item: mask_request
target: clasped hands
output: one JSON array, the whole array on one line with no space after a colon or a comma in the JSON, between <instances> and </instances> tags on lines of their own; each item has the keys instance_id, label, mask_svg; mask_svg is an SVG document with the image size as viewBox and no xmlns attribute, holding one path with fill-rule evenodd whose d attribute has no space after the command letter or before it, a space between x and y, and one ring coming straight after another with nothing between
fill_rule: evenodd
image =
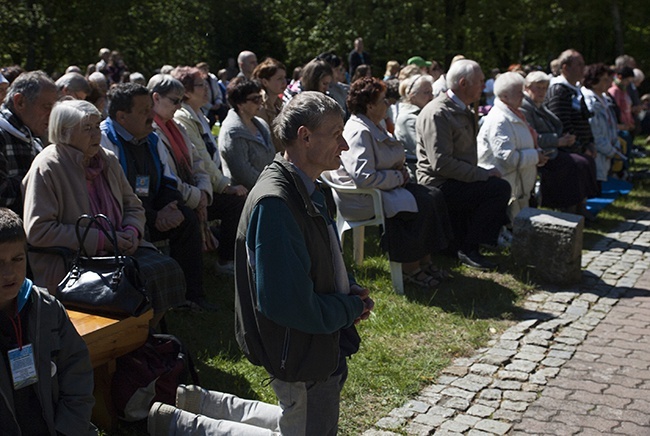
<instances>
[{"instance_id":1,"label":"clasped hands","mask_svg":"<svg viewBox=\"0 0 650 436\"><path fill-rule=\"evenodd\" d=\"M354 324L358 324L360 321L368 319L370 315L370 313L374 308L374 302L369 296L369 290L360 286L361 285L353 284L350 288L350 295L355 295L361 298L361 299L364 304L364 308L362 314L354 322Z\"/></svg>"}]
</instances>

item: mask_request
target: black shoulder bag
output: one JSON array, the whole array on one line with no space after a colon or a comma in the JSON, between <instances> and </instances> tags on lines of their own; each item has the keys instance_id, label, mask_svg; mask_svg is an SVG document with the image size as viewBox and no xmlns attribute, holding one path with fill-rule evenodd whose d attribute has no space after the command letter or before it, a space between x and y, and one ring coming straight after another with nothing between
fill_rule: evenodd
<instances>
[{"instance_id":1,"label":"black shoulder bag","mask_svg":"<svg viewBox=\"0 0 650 436\"><path fill-rule=\"evenodd\" d=\"M56 297L63 303L65 307L85 312L117 316L139 316L151 307L145 291L146 280L141 273L136 259L131 256L122 255L118 247L115 229L110 220L104 214L98 214L94 216L83 215L78 218L75 229L79 244L79 248L70 270L58 286ZM113 247L113 255L107 256L89 256L84 244L89 231L93 225L102 232ZM90 221L81 236L81 224L85 220Z\"/></svg>"}]
</instances>

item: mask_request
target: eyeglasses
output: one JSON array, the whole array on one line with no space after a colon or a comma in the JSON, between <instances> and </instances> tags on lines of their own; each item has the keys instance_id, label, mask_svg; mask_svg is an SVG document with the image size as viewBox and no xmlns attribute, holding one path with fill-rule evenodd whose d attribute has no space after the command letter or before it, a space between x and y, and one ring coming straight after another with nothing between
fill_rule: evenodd
<instances>
[{"instance_id":1,"label":"eyeglasses","mask_svg":"<svg viewBox=\"0 0 650 436\"><path fill-rule=\"evenodd\" d=\"M260 95L254 95L256 96L251 96L246 98L246 101L250 101L256 104L258 104L262 102L262 96Z\"/></svg>"},{"instance_id":2,"label":"eyeglasses","mask_svg":"<svg viewBox=\"0 0 650 436\"><path fill-rule=\"evenodd\" d=\"M182 103L182 98L178 98L174 99L168 96L163 96L166 98L174 105L178 105Z\"/></svg>"},{"instance_id":3,"label":"eyeglasses","mask_svg":"<svg viewBox=\"0 0 650 436\"><path fill-rule=\"evenodd\" d=\"M203 87L205 86L205 82L201 82L197 83L194 83L194 87Z\"/></svg>"}]
</instances>

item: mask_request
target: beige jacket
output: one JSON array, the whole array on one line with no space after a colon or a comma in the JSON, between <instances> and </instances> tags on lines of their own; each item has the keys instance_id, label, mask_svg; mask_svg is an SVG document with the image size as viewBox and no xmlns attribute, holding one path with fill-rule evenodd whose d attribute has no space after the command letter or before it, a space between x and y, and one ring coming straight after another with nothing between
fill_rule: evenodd
<instances>
[{"instance_id":1,"label":"beige jacket","mask_svg":"<svg viewBox=\"0 0 650 436\"><path fill-rule=\"evenodd\" d=\"M478 167L477 148L477 128L473 114L468 110L464 110L444 92L425 106L419 114L416 122L417 140L416 154L418 159L416 172L418 183L438 187L449 179L467 182L484 181L488 179L488 170Z\"/></svg>"},{"instance_id":2,"label":"beige jacket","mask_svg":"<svg viewBox=\"0 0 650 436\"><path fill-rule=\"evenodd\" d=\"M174 119L180 123L185 128L189 138L203 162L204 168L209 175L212 185L213 191L217 193L223 193L226 188L230 185L230 179L224 175L220 168L219 150L216 151L214 158L209 153L202 137L203 131L203 126L197 117L204 114L197 114L186 104L184 104L174 115Z\"/></svg>"},{"instance_id":3,"label":"beige jacket","mask_svg":"<svg viewBox=\"0 0 650 436\"><path fill-rule=\"evenodd\" d=\"M74 250L79 248L75 230L75 224L79 215L92 213L86 183L82 152L69 146L50 145L37 155L22 183L24 202L24 223L28 243L37 247L64 247ZM137 229L140 235L144 235L145 213L142 204L131 188L115 155L101 147L98 152L104 158L105 164L104 172L111 190L121 209L123 217L122 227L131 226ZM34 283L39 286L47 287L51 292L66 274L63 262L55 261L56 255L30 254L30 264L34 277ZM85 246L90 255L94 255L98 252L99 231L93 228L89 231Z\"/></svg>"}]
</instances>

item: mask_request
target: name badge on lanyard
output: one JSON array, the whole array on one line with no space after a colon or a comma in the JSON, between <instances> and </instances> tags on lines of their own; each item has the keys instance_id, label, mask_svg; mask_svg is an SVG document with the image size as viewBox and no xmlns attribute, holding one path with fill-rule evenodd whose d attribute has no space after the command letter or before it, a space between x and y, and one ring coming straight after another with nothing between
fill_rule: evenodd
<instances>
[{"instance_id":1,"label":"name badge on lanyard","mask_svg":"<svg viewBox=\"0 0 650 436\"><path fill-rule=\"evenodd\" d=\"M7 351L13 380L14 389L17 390L35 383L38 381L32 344L28 344L24 346Z\"/></svg>"},{"instance_id":2,"label":"name badge on lanyard","mask_svg":"<svg viewBox=\"0 0 650 436\"><path fill-rule=\"evenodd\" d=\"M136 175L135 191L136 195L142 197L147 197L149 194L150 176L146 175Z\"/></svg>"}]
</instances>

